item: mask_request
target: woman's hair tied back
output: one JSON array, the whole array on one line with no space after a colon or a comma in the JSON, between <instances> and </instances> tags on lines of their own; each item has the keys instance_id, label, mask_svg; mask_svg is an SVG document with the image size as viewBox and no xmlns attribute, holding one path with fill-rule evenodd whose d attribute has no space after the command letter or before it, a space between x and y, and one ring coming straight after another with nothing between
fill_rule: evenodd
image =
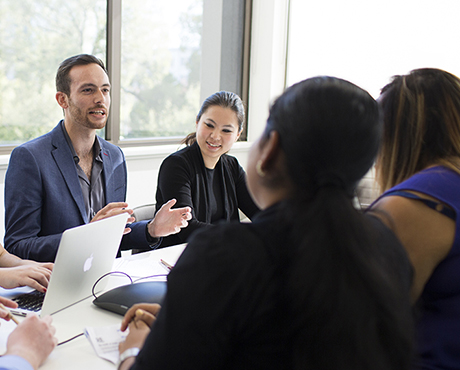
<instances>
[{"instance_id":1,"label":"woman's hair tied back","mask_svg":"<svg viewBox=\"0 0 460 370\"><path fill-rule=\"evenodd\" d=\"M277 99L271 107L265 135L274 130L279 133L280 144L286 156L286 165L290 177L298 189L309 189L313 192L320 187L333 187L345 189L349 194L360 179L364 176L373 164L378 151L382 129L381 114L377 103L367 91L346 80L327 76L321 76L307 79L291 86Z\"/></svg>"}]
</instances>

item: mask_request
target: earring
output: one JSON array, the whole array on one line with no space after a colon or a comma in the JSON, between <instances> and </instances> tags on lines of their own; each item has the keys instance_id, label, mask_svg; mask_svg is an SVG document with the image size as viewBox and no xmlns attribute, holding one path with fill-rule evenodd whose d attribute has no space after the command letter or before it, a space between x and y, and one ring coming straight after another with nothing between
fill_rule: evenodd
<instances>
[{"instance_id":1,"label":"earring","mask_svg":"<svg viewBox=\"0 0 460 370\"><path fill-rule=\"evenodd\" d=\"M265 177L266 174L265 173L263 169L262 168L262 162L260 159L256 164L256 170L257 174L261 177Z\"/></svg>"}]
</instances>

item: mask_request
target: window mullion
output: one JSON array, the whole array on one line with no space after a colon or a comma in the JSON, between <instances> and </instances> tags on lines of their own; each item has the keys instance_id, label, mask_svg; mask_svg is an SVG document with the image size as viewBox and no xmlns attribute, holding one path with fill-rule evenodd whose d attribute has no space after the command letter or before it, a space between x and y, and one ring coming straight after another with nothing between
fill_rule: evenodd
<instances>
[{"instance_id":1,"label":"window mullion","mask_svg":"<svg viewBox=\"0 0 460 370\"><path fill-rule=\"evenodd\" d=\"M121 46L122 8L121 0L107 0L107 59L106 63L112 88L111 89L111 106L110 113L106 128L105 135L107 140L115 144L119 144L120 130L120 101L121 79Z\"/></svg>"}]
</instances>

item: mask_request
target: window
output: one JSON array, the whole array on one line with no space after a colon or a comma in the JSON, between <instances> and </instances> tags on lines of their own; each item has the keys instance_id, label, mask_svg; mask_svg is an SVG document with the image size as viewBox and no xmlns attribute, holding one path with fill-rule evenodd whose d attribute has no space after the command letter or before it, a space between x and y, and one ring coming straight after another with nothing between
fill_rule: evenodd
<instances>
[{"instance_id":1,"label":"window","mask_svg":"<svg viewBox=\"0 0 460 370\"><path fill-rule=\"evenodd\" d=\"M118 145L138 145L177 142L194 129L195 117L203 99L218 90L227 89L244 96L243 73L244 28L246 24L246 14L252 2L248 0L153 0L148 2L139 0L69 0L64 2L55 0L0 0L0 152L7 153L16 145L50 131L64 115L55 100L55 74L60 62L70 56L81 53L93 54L106 62L112 85L112 106L108 123L101 135Z\"/></svg>"},{"instance_id":2,"label":"window","mask_svg":"<svg viewBox=\"0 0 460 370\"><path fill-rule=\"evenodd\" d=\"M373 97L378 97L380 89L396 74L404 74L413 69L425 67L442 68L460 77L460 50L456 47L460 28L457 17L460 10L460 3L456 0L441 0L434 2L430 0L398 0L378 1L356 0L345 1L339 0L313 1L291 0L287 76L287 86L306 78L324 74L344 78L367 90Z\"/></svg>"},{"instance_id":3,"label":"window","mask_svg":"<svg viewBox=\"0 0 460 370\"><path fill-rule=\"evenodd\" d=\"M122 1L121 71L120 140L129 139L164 137L184 137L193 130L198 107L200 103L200 80L201 40L203 5L203 0L146 1L142 0Z\"/></svg>"},{"instance_id":4,"label":"window","mask_svg":"<svg viewBox=\"0 0 460 370\"><path fill-rule=\"evenodd\" d=\"M51 130L62 117L62 112L55 100L55 76L58 65L66 57L80 53L91 53L104 60L106 56L106 0L87 0L69 1L47 0L0 0L0 145L12 145L27 141Z\"/></svg>"},{"instance_id":5,"label":"window","mask_svg":"<svg viewBox=\"0 0 460 370\"><path fill-rule=\"evenodd\" d=\"M313 1L290 0L290 19L287 70L287 87L305 78L321 75L330 75L346 79L365 89L376 99L379 95L380 89L389 82L393 75L407 73L413 69L426 67L441 68L460 77L460 51L457 46L460 28L457 17L460 10L460 3L456 0L440 0L435 2L427 0L396 0L378 1L356 0L345 1L339 0ZM371 170L363 180L358 191L361 204L365 207L375 199L379 192L374 180L374 174Z\"/></svg>"}]
</instances>

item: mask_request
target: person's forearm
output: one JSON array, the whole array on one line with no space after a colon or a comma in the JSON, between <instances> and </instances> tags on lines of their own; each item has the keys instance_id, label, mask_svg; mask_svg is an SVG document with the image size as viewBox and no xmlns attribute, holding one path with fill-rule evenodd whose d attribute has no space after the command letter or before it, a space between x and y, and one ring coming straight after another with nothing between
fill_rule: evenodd
<instances>
[{"instance_id":1,"label":"person's forearm","mask_svg":"<svg viewBox=\"0 0 460 370\"><path fill-rule=\"evenodd\" d=\"M36 237L27 237L20 240L16 235L15 240L9 240L10 245L7 249L12 254L24 259L33 260L39 262L54 262L59 245L62 233Z\"/></svg>"},{"instance_id":2,"label":"person's forearm","mask_svg":"<svg viewBox=\"0 0 460 370\"><path fill-rule=\"evenodd\" d=\"M14 267L22 264L23 260L20 258L12 254L5 250L4 249L0 255L0 267Z\"/></svg>"},{"instance_id":3,"label":"person's forearm","mask_svg":"<svg viewBox=\"0 0 460 370\"><path fill-rule=\"evenodd\" d=\"M130 369L135 362L136 357L132 356L134 357L129 357L120 364L117 370L126 370Z\"/></svg>"}]
</instances>

